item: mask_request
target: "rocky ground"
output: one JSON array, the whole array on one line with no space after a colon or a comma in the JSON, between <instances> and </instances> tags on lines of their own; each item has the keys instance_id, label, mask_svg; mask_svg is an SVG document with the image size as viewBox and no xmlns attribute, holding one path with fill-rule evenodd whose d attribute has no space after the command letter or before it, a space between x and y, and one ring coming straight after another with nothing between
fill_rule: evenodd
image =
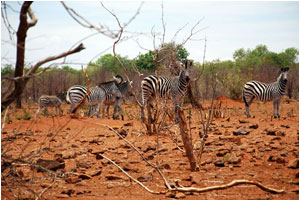
<instances>
[{"instance_id":1,"label":"rocky ground","mask_svg":"<svg viewBox=\"0 0 300 201\"><path fill-rule=\"evenodd\" d=\"M220 96L216 102L217 107L215 116L207 137L199 171L191 172L188 159L185 154L179 128L168 117L158 137L159 145L157 150L157 135L146 135L146 130L139 117L140 113L137 107L133 105L125 105L125 121L82 117L78 115L72 118L66 114L60 117L46 117L41 114L38 120L24 120L32 117L37 109L37 105L26 106L25 109L9 109L6 125L1 134L2 161L1 199L151 199L271 199L299 199L299 102L294 100L284 99L281 105L281 120L272 118L272 103L253 102L250 109L253 118L246 118L244 114L244 103L225 98ZM138 149L145 159L152 164L159 166L166 179L173 185L177 183L182 186L202 188L210 186L227 184L233 180L245 179L258 182L270 188L286 190L281 194L274 194L261 189L254 185L245 184L201 193L189 192L167 192L159 194L150 193L131 179L103 156L107 157L113 161L127 173L151 190L162 192L166 190L163 179L153 167L144 161L138 153L115 133L115 130ZM199 133L203 133L199 109L190 109L191 105L185 105L184 110L186 117L191 110L191 117L188 121L196 151L200 144ZM64 105L65 114L70 105ZM203 107L208 108L209 103L205 103ZM209 113L206 108L204 112Z\"/></svg>"}]
</instances>

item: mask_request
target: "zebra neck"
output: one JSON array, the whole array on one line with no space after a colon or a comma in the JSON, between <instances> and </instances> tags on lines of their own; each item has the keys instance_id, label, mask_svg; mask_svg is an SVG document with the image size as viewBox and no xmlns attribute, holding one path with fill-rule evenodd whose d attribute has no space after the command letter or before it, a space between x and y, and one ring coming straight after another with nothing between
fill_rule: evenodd
<instances>
[{"instance_id":1,"label":"zebra neck","mask_svg":"<svg viewBox=\"0 0 300 201\"><path fill-rule=\"evenodd\" d=\"M286 83L282 80L284 79L280 79L277 83L278 88L280 92L280 95L284 95L284 94L286 87Z\"/></svg>"}]
</instances>

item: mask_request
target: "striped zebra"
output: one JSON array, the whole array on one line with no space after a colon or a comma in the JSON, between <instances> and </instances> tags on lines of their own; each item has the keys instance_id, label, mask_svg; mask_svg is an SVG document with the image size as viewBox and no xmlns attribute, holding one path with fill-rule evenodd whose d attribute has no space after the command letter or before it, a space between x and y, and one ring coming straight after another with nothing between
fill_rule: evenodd
<instances>
[{"instance_id":1,"label":"striped zebra","mask_svg":"<svg viewBox=\"0 0 300 201\"><path fill-rule=\"evenodd\" d=\"M61 101L58 97L54 96L43 95L38 99L39 107L36 113L35 118L36 120L38 117L38 115L39 113L42 108L45 108L44 112L48 117L48 107L55 107L56 113L57 116L57 110L58 108L61 115L63 112L60 106L62 102Z\"/></svg>"},{"instance_id":2,"label":"striped zebra","mask_svg":"<svg viewBox=\"0 0 300 201\"><path fill-rule=\"evenodd\" d=\"M92 117L99 109L104 100L105 100L106 92L103 88L99 87L93 87L91 88L90 89L90 93L85 100L83 104L89 106L89 108L88 117ZM69 112L70 114L73 109L84 97L87 93L87 86L75 85L68 89L66 98L67 102L71 103L71 108L70 106ZM97 114L97 118L100 118L99 111Z\"/></svg>"},{"instance_id":3,"label":"striped zebra","mask_svg":"<svg viewBox=\"0 0 300 201\"><path fill-rule=\"evenodd\" d=\"M121 96L116 96L112 94L108 94L104 102L103 112L103 116L104 116L105 110L105 105L107 105L107 114L109 119L109 109L110 105L114 105L114 108L113 119L117 119L119 115L120 112L121 114L122 120L124 120L123 111L121 106L125 97L131 95L130 91L129 90L129 83L130 82L126 81L122 83L121 83L118 88L120 90ZM132 82L131 80L130 85Z\"/></svg>"},{"instance_id":4,"label":"striped zebra","mask_svg":"<svg viewBox=\"0 0 300 201\"><path fill-rule=\"evenodd\" d=\"M183 97L185 96L190 79L188 69L188 64L189 63L185 62L185 69L180 71L179 76L173 77L167 77L152 75L144 78L141 83L142 93L142 104L143 106L141 110L141 117L143 122L145 122L144 111L145 104L147 104L148 112L150 112L150 108L149 107L152 101L157 97L161 98L166 99L172 98L175 108L175 123L178 124L178 111L183 101ZM152 116L150 121L153 121ZM189 64L192 65L192 62ZM151 117L151 112L150 114Z\"/></svg>"},{"instance_id":5,"label":"striped zebra","mask_svg":"<svg viewBox=\"0 0 300 201\"><path fill-rule=\"evenodd\" d=\"M289 68L281 68L281 73L277 79L277 81L272 83L268 83L268 84L256 81L251 81L246 83L244 86L242 93L243 99L245 103L246 115L248 118L250 117L249 108L254 98L256 98L261 101L269 101L273 100L273 112L274 118L280 118L279 112L279 108L281 97L284 95L286 87L288 75L288 72ZM277 109L277 113L276 115L276 111Z\"/></svg>"}]
</instances>

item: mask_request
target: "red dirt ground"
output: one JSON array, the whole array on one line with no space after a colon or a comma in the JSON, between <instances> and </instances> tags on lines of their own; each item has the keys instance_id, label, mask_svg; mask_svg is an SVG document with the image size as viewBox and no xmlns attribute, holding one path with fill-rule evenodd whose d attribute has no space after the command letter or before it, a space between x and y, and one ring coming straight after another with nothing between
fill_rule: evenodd
<instances>
[{"instance_id":1,"label":"red dirt ground","mask_svg":"<svg viewBox=\"0 0 300 201\"><path fill-rule=\"evenodd\" d=\"M166 119L167 126L160 131L158 155L156 151L156 136L146 136L146 130L139 117L140 113L135 105L124 105L125 121L82 117L78 114L75 119L65 114L70 105L64 105L64 115L60 117L44 117L41 113L38 120L16 120L24 117L25 113L34 116L38 105L28 106L25 110L10 109L6 125L1 134L2 156L2 168L4 164L3 155L10 157L24 160L12 162L20 165L14 168L6 168L2 173L1 199L34 199L38 197L43 199L159 199L252 199L294 200L299 198L299 101L283 100L280 107L281 119L272 119L272 103L255 102L250 106L250 111L254 118L246 118L244 114L244 103L220 97L216 101L219 118L214 119L209 131L201 162L200 170L196 172L190 172L188 159L178 147L183 148L179 127L172 125L173 120ZM136 147L140 150L144 157L154 164L158 163L164 175L169 182L174 183L177 179L181 185L201 188L209 186L226 184L236 179L244 179L259 182L268 187L285 190L284 194L274 194L265 191L253 185L240 185L220 190L216 190L200 193L182 193L170 192L158 195L150 193L130 179L115 166L99 155L103 154L113 160L129 174L140 181L151 190L160 191L166 191L163 180L155 169L145 163L138 154L111 130L107 126L114 128ZM51 176L47 173L38 171L32 166L24 164L31 161L34 166L39 159L54 160L58 158L66 165L54 172L57 176ZM198 109L192 109L191 126L195 147L199 147L199 134L202 130ZM242 126L250 132L246 135L236 135L232 133ZM215 161L224 161L224 167L215 166ZM184 108L186 117L191 107L188 103ZM204 103L204 109L209 107L210 103ZM53 115L55 110L48 109ZM178 146L174 143L178 139Z\"/></svg>"}]
</instances>

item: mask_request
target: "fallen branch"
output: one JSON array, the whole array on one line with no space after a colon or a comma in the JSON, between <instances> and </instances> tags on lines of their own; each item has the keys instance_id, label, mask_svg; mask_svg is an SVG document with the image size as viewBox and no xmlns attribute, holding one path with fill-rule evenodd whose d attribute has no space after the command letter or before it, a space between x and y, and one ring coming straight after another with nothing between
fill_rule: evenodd
<instances>
[{"instance_id":1,"label":"fallen branch","mask_svg":"<svg viewBox=\"0 0 300 201\"><path fill-rule=\"evenodd\" d=\"M104 158L110 162L114 165L120 170L128 177L135 182L144 188L144 189L153 194L162 194L166 192L162 192L154 191L150 189L142 183L136 179L134 178L130 175L123 169L113 161L107 157L102 154L99 154L100 156Z\"/></svg>"},{"instance_id":2,"label":"fallen branch","mask_svg":"<svg viewBox=\"0 0 300 201\"><path fill-rule=\"evenodd\" d=\"M171 190L171 191L190 192L200 192L198 193L205 192L215 190L219 190L224 189L238 185L247 184L255 185L265 191L272 193L283 193L286 191L282 189L280 190L279 190L267 187L262 184L258 182L246 180L233 180L233 181L227 184L215 186L205 187L205 188L187 187L177 187L169 190Z\"/></svg>"},{"instance_id":3,"label":"fallen branch","mask_svg":"<svg viewBox=\"0 0 300 201\"><path fill-rule=\"evenodd\" d=\"M5 124L8 112L9 108L9 105L6 110L5 114L3 118L2 130L2 132L5 127Z\"/></svg>"}]
</instances>

